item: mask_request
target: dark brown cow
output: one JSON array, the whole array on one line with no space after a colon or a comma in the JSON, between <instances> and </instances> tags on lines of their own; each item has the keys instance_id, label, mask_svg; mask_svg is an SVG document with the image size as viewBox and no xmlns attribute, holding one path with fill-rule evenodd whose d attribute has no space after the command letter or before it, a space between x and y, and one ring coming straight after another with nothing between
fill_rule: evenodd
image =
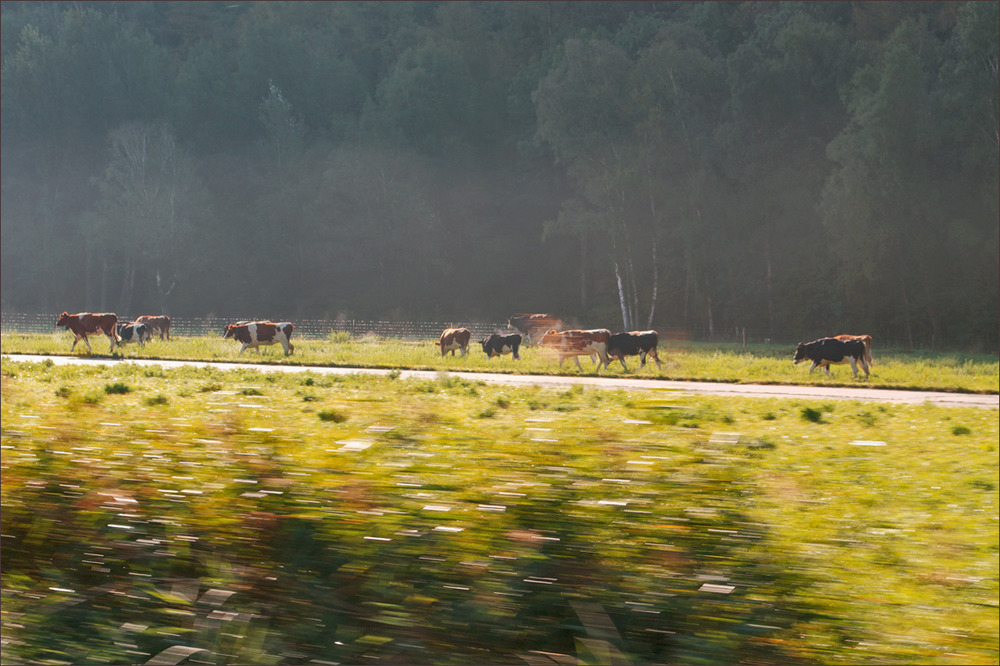
<instances>
[{"instance_id":1,"label":"dark brown cow","mask_svg":"<svg viewBox=\"0 0 1000 666\"><path fill-rule=\"evenodd\" d=\"M579 356L597 356L600 361L598 365L598 372L610 362L607 352L608 344L611 334L608 329L599 329L581 330L576 329L559 332L555 330L550 330L543 335L539 342L539 346L551 350L558 355L560 368L566 358L573 358L578 368L582 370L579 360Z\"/></svg>"},{"instance_id":2,"label":"dark brown cow","mask_svg":"<svg viewBox=\"0 0 1000 666\"><path fill-rule=\"evenodd\" d=\"M438 342L434 344L440 347L442 357L449 351L454 355L456 350L460 351L460 355L463 356L468 352L468 347L471 337L471 331L466 328L448 328L443 331Z\"/></svg>"},{"instance_id":3,"label":"dark brown cow","mask_svg":"<svg viewBox=\"0 0 1000 666\"><path fill-rule=\"evenodd\" d=\"M224 334L225 339L234 339L242 343L240 354L247 348L252 348L259 351L259 347L281 343L286 356L294 352L294 347L290 341L295 326L289 322L275 323L268 321L255 321L228 325Z\"/></svg>"},{"instance_id":4,"label":"dark brown cow","mask_svg":"<svg viewBox=\"0 0 1000 666\"><path fill-rule=\"evenodd\" d=\"M841 334L833 337L835 339L843 341L858 340L864 344L865 348L865 359L869 366L873 365L873 360L871 354L872 340L872 336L866 334L864 335L859 335Z\"/></svg>"},{"instance_id":5,"label":"dark brown cow","mask_svg":"<svg viewBox=\"0 0 1000 666\"><path fill-rule=\"evenodd\" d=\"M110 351L114 351L115 344L122 342L117 331L117 315L113 313L79 313L71 315L63 311L56 323L57 327L63 327L73 332L75 337L71 350L75 349L76 344L82 339L87 346L88 352L93 353L87 335L102 333L111 341Z\"/></svg>"},{"instance_id":6,"label":"dark brown cow","mask_svg":"<svg viewBox=\"0 0 1000 666\"><path fill-rule=\"evenodd\" d=\"M647 356L653 359L660 369L662 366L657 354L658 340L658 333L654 330L638 331L612 334L609 340L607 352L610 358L617 358L621 361L623 368L627 373L627 367L625 363L625 356L639 355L641 360L640 367L645 366Z\"/></svg>"},{"instance_id":7,"label":"dark brown cow","mask_svg":"<svg viewBox=\"0 0 1000 666\"><path fill-rule=\"evenodd\" d=\"M541 313L534 314L520 313L511 316L508 320L508 327L515 329L523 336L523 340L525 344L532 344L534 339L544 335L546 331L559 329L562 325L561 320L549 314Z\"/></svg>"},{"instance_id":8,"label":"dark brown cow","mask_svg":"<svg viewBox=\"0 0 1000 666\"><path fill-rule=\"evenodd\" d=\"M141 316L136 319L135 323L145 324L151 335L158 332L161 340L169 340L170 319L167 315L161 316Z\"/></svg>"}]
</instances>

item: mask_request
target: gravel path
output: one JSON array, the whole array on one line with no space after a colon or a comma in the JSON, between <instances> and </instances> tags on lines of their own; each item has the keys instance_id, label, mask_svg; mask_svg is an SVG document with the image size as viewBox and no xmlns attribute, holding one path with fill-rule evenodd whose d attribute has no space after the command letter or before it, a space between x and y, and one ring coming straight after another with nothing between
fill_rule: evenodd
<instances>
[{"instance_id":1,"label":"gravel path","mask_svg":"<svg viewBox=\"0 0 1000 666\"><path fill-rule=\"evenodd\" d=\"M930 403L943 406L957 406L1000 409L1000 395L986 395L940 392L842 387L741 384L586 376L517 375L497 373L468 372L451 372L468 380L515 385L531 385L561 387L580 385L606 389L647 390L663 390L682 394L818 400L849 400L903 404L917 404ZM319 374L390 374L390 370L364 368L304 366L136 359L111 360L80 357L12 354L4 356L14 361L39 362L49 359L56 364L76 364L83 365L125 363L143 366L156 365L167 367L195 366L223 369L251 369L263 372L296 372L309 371ZM401 370L398 375L403 378L434 378L440 375L440 370Z\"/></svg>"}]
</instances>

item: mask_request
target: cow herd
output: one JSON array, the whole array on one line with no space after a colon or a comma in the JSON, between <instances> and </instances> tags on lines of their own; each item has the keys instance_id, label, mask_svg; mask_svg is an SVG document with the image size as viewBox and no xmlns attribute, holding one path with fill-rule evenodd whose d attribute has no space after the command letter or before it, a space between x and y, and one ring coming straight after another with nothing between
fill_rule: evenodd
<instances>
[{"instance_id":1,"label":"cow herd","mask_svg":"<svg viewBox=\"0 0 1000 666\"><path fill-rule=\"evenodd\" d=\"M480 341L483 352L490 358L510 354L514 360L519 360L521 344L534 345L558 358L560 367L566 359L572 359L582 371L579 356L590 357L598 366L598 373L617 358L627 373L626 356L640 356L640 368L651 358L662 368L657 354L658 334L655 330L611 333L609 329L577 329L559 330L563 323L551 314L512 314L506 325L516 333L492 333ZM170 340L170 319L166 316L140 316L134 322L120 323L115 313L84 313L70 314L63 312L55 324L75 334L71 352L81 339L92 353L88 335L105 335L110 341L110 350L134 342L143 345L153 334L158 334L161 340ZM859 365L868 379L873 360L871 355L872 337L868 335L848 335L844 334L798 344L793 359L794 364L811 360L810 375L818 366L830 375L830 364L849 364L856 378ZM281 344L286 356L295 351L291 341L294 325L288 322L240 321L226 327L222 337L241 343L240 354L248 348L258 349L262 346ZM446 353L467 355L472 332L467 328L446 328L436 343L443 357Z\"/></svg>"},{"instance_id":2,"label":"cow herd","mask_svg":"<svg viewBox=\"0 0 1000 666\"><path fill-rule=\"evenodd\" d=\"M141 316L129 323L119 323L115 313L85 313L69 314L63 311L56 323L56 327L63 327L74 334L73 351L80 339L86 344L88 351L93 352L87 335L105 335L110 341L110 350L135 342L142 346L156 333L163 340L170 340L170 318L166 316ZM290 322L276 323L265 321L242 321L227 326L223 334L224 339L233 339L242 344L240 355L245 349L281 343L286 355L292 354L294 347L290 341L294 327Z\"/></svg>"},{"instance_id":3,"label":"cow herd","mask_svg":"<svg viewBox=\"0 0 1000 666\"><path fill-rule=\"evenodd\" d=\"M556 330L562 326L561 321L550 314L515 314L508 319L508 329L515 329L516 333L492 333L480 341L483 352L490 358L511 353L514 360L520 359L519 351L522 344L534 344L557 357L561 366L566 359L572 358L580 369L579 356L586 356L599 363L598 371L608 366L613 359L618 359L627 372L626 356L640 356L642 367L650 357L661 367L660 361L657 355L658 335L656 331L639 331L612 334L608 329L580 329ZM442 356L450 352L454 356L457 350L462 357L467 353L472 333L466 328L449 328L444 330L435 345L439 346Z\"/></svg>"}]
</instances>

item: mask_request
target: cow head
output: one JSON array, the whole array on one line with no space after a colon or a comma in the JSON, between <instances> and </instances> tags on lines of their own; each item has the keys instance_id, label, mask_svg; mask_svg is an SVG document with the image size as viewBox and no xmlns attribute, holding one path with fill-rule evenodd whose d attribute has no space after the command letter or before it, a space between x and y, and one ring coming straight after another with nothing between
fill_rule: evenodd
<instances>
[{"instance_id":1,"label":"cow head","mask_svg":"<svg viewBox=\"0 0 1000 666\"><path fill-rule=\"evenodd\" d=\"M799 342L797 346L793 360L794 364L807 360L806 343Z\"/></svg>"},{"instance_id":2,"label":"cow head","mask_svg":"<svg viewBox=\"0 0 1000 666\"><path fill-rule=\"evenodd\" d=\"M70 317L68 313L64 311L59 317L56 323L56 326L63 326L63 327L67 326Z\"/></svg>"},{"instance_id":3,"label":"cow head","mask_svg":"<svg viewBox=\"0 0 1000 666\"><path fill-rule=\"evenodd\" d=\"M223 339L228 339L232 337L235 329L235 325L230 324L226 326L223 335Z\"/></svg>"}]
</instances>

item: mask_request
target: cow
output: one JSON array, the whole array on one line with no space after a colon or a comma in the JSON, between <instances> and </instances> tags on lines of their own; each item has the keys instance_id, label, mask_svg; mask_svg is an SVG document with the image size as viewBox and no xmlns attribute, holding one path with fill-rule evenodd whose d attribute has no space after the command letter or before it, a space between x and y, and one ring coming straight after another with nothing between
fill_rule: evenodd
<instances>
[{"instance_id":1,"label":"cow","mask_svg":"<svg viewBox=\"0 0 1000 666\"><path fill-rule=\"evenodd\" d=\"M147 328L150 335L158 333L161 340L169 340L170 319L167 315L161 316L140 316L134 322L144 324Z\"/></svg>"},{"instance_id":2,"label":"cow","mask_svg":"<svg viewBox=\"0 0 1000 666\"><path fill-rule=\"evenodd\" d=\"M260 346L264 346L281 343L286 357L295 351L291 341L294 325L288 322L276 323L268 321L250 321L227 325L223 338L228 339L234 339L242 344L239 354L248 348L253 348L259 351Z\"/></svg>"},{"instance_id":3,"label":"cow","mask_svg":"<svg viewBox=\"0 0 1000 666\"><path fill-rule=\"evenodd\" d=\"M565 359L572 357L581 371L579 356L595 356L599 357L598 372L603 368L608 366L610 361L607 354L608 344L611 334L608 329L573 330L559 331L550 328L540 339L539 346L552 350L558 355L560 368Z\"/></svg>"},{"instance_id":4,"label":"cow","mask_svg":"<svg viewBox=\"0 0 1000 666\"><path fill-rule=\"evenodd\" d=\"M137 341L140 346L144 346L150 335L148 327L144 324L136 322L124 323L117 324L117 332L121 341L118 346L122 346Z\"/></svg>"},{"instance_id":5,"label":"cow","mask_svg":"<svg viewBox=\"0 0 1000 666\"><path fill-rule=\"evenodd\" d=\"M860 340L839 340L835 338L823 338L807 343L798 343L793 360L795 364L808 360L812 361L809 374L817 367L821 367L830 375L829 365L849 363L852 370L852 376L857 377L857 365L860 364L867 379L869 375L869 368L866 358L866 351L864 343Z\"/></svg>"},{"instance_id":6,"label":"cow","mask_svg":"<svg viewBox=\"0 0 1000 666\"><path fill-rule=\"evenodd\" d=\"M82 339L88 347L88 353L93 353L87 335L102 333L111 341L110 351L114 351L115 345L121 341L116 329L117 323L117 315L113 313L79 313L71 315L64 311L59 317L56 323L56 327L63 327L73 332L75 337L71 350L71 353L75 348L76 344Z\"/></svg>"},{"instance_id":7,"label":"cow","mask_svg":"<svg viewBox=\"0 0 1000 666\"><path fill-rule=\"evenodd\" d=\"M471 331L466 328L447 328L441 334L439 341L435 343L440 349L442 358L449 350L454 355L456 350L460 351L460 356L466 355L471 337Z\"/></svg>"},{"instance_id":8,"label":"cow","mask_svg":"<svg viewBox=\"0 0 1000 666\"><path fill-rule=\"evenodd\" d=\"M873 359L871 355L872 340L872 336L865 334L866 335L861 335L839 334L841 335L834 336L834 338L842 341L859 340L864 343L866 352L865 357L869 366L873 365Z\"/></svg>"},{"instance_id":9,"label":"cow","mask_svg":"<svg viewBox=\"0 0 1000 666\"><path fill-rule=\"evenodd\" d=\"M658 342L658 334L654 329L645 331L637 331L611 334L608 342L607 353L610 358L616 358L621 361L624 370L628 372L625 360L625 356L639 355L641 360L640 367L644 367L648 355L656 362L658 368L662 368L657 352Z\"/></svg>"},{"instance_id":10,"label":"cow","mask_svg":"<svg viewBox=\"0 0 1000 666\"><path fill-rule=\"evenodd\" d=\"M540 313L534 314L521 313L513 315L508 319L508 327L517 330L523 337L524 344L533 344L535 337L549 330L554 330L560 328L562 324L561 320L549 314Z\"/></svg>"},{"instance_id":11,"label":"cow","mask_svg":"<svg viewBox=\"0 0 1000 666\"><path fill-rule=\"evenodd\" d=\"M505 335L494 333L481 340L483 352L491 359L496 356L504 354L511 353L514 360L519 360L519 350L522 340L521 334L511 334Z\"/></svg>"}]
</instances>

